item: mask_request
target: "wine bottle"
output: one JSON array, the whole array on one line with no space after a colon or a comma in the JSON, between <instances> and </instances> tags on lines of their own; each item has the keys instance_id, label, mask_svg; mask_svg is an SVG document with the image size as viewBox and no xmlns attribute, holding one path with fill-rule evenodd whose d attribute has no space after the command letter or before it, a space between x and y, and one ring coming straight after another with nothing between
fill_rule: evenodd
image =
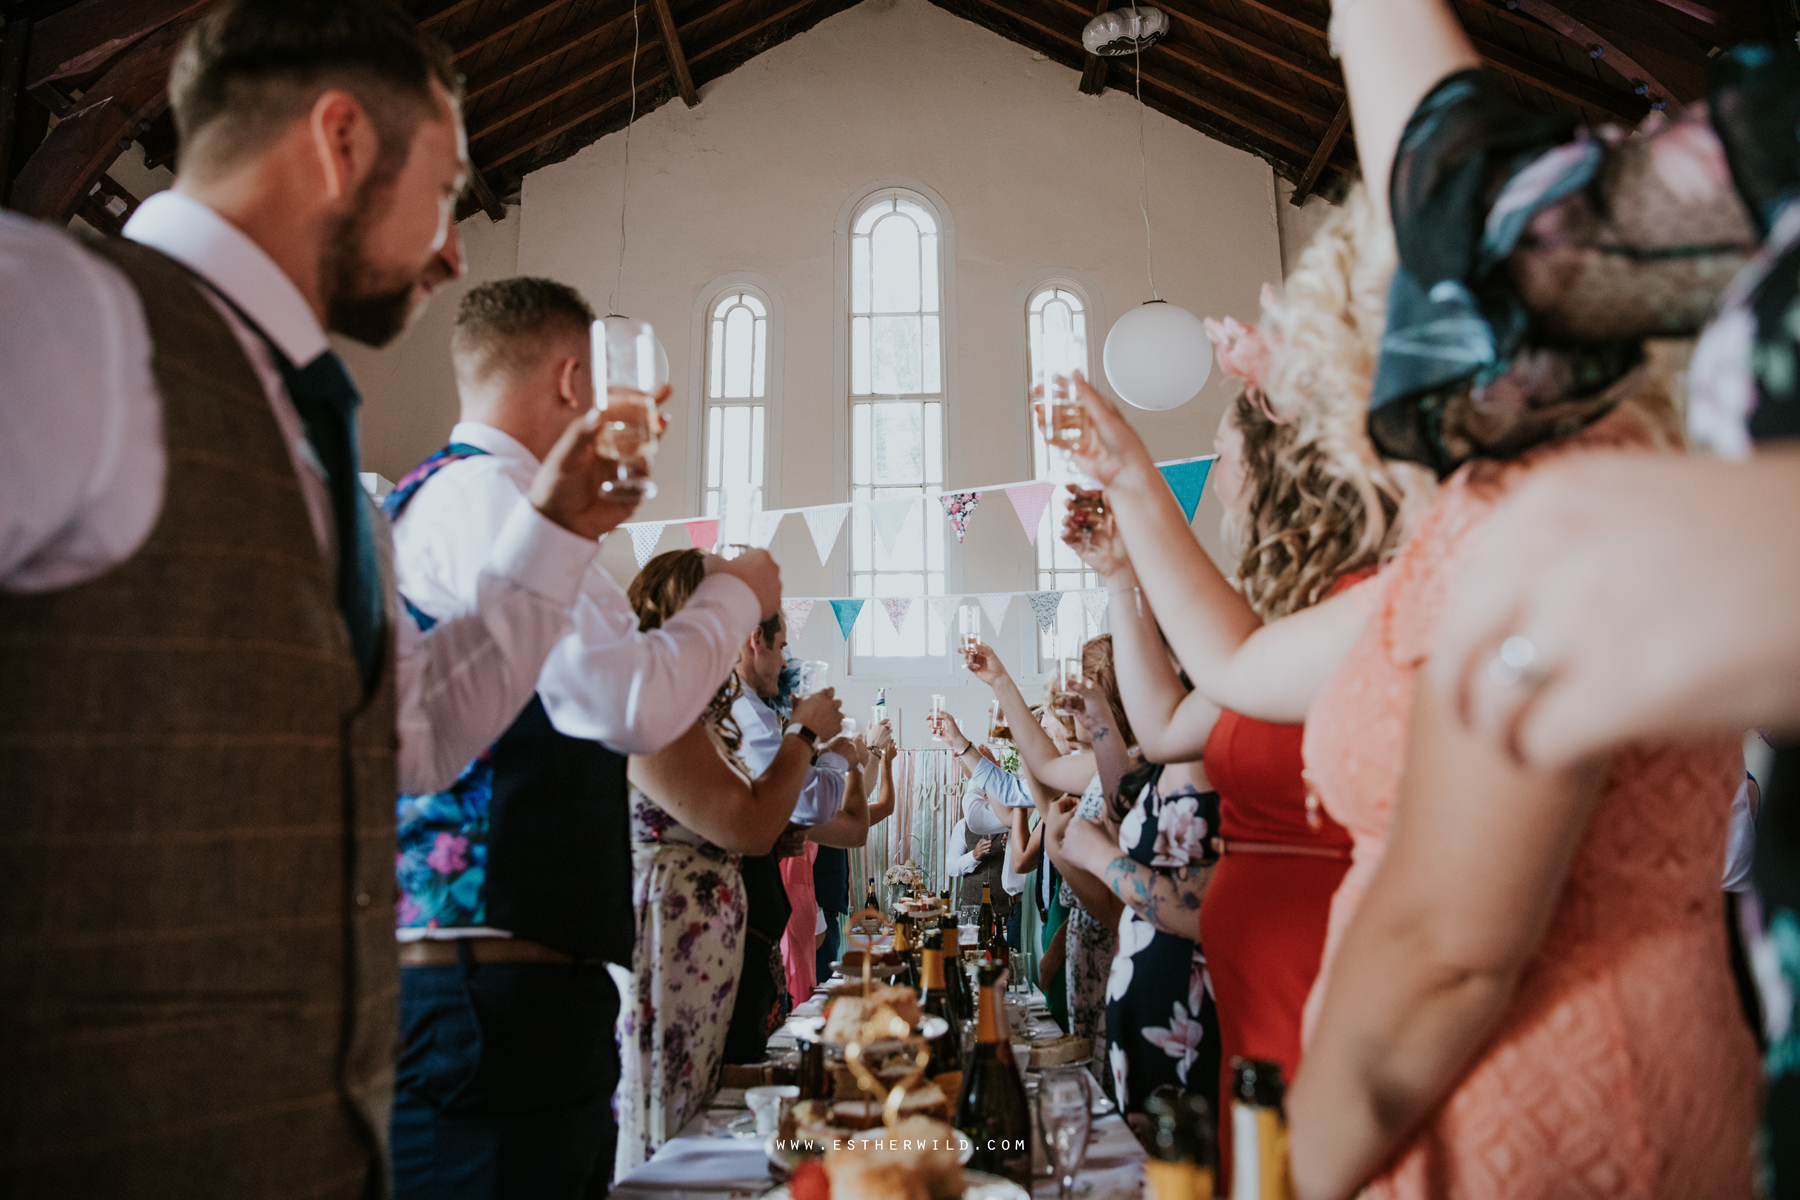
<instances>
[{"instance_id":1,"label":"wine bottle","mask_svg":"<svg viewBox=\"0 0 1800 1200\"><path fill-rule=\"evenodd\" d=\"M1283 1109L1284 1087L1279 1064L1270 1061L1234 1059L1231 1113L1233 1155L1231 1200L1292 1200L1292 1190L1288 1172L1287 1131Z\"/></svg>"},{"instance_id":2,"label":"wine bottle","mask_svg":"<svg viewBox=\"0 0 1800 1200\"><path fill-rule=\"evenodd\" d=\"M927 1068L927 1078L934 1078L942 1073L962 1071L960 1036L957 1016L950 1002L943 950L943 933L937 929L925 933L922 952L923 976L920 999L921 1013L927 1017L935 1016L943 1018L948 1026L948 1032L930 1043L930 1061Z\"/></svg>"},{"instance_id":3,"label":"wine bottle","mask_svg":"<svg viewBox=\"0 0 1800 1200\"><path fill-rule=\"evenodd\" d=\"M938 930L941 940L940 947L945 970L945 986L946 997L953 1014L950 1018L954 1027L957 1020L973 1020L973 1008L967 995L967 982L962 963L959 925L955 912L947 907L939 919Z\"/></svg>"},{"instance_id":4,"label":"wine bottle","mask_svg":"<svg viewBox=\"0 0 1800 1200\"><path fill-rule=\"evenodd\" d=\"M911 919L904 912L895 917L895 932L893 942L893 951L901 959L900 972L893 980L894 985L911 988L919 985L912 968Z\"/></svg>"},{"instance_id":5,"label":"wine bottle","mask_svg":"<svg viewBox=\"0 0 1800 1200\"><path fill-rule=\"evenodd\" d=\"M969 1167L1000 1176L1029 1189L1031 1185L1031 1120L1027 1097L1012 1055L1003 1015L1000 970L984 965L980 972L980 995L973 1057L964 1064L963 1084L956 1107L955 1126L974 1145Z\"/></svg>"},{"instance_id":6,"label":"wine bottle","mask_svg":"<svg viewBox=\"0 0 1800 1200\"><path fill-rule=\"evenodd\" d=\"M1145 1164L1149 1195L1156 1200L1214 1200L1216 1147L1210 1105L1199 1095L1183 1094L1171 1085L1164 1085L1151 1092L1144 1102L1144 1111L1153 1123L1149 1161Z\"/></svg>"},{"instance_id":7,"label":"wine bottle","mask_svg":"<svg viewBox=\"0 0 1800 1200\"><path fill-rule=\"evenodd\" d=\"M872 876L868 882L868 888L864 905L864 909L873 909L879 911L880 907L875 888L875 881Z\"/></svg>"},{"instance_id":8,"label":"wine bottle","mask_svg":"<svg viewBox=\"0 0 1800 1200\"><path fill-rule=\"evenodd\" d=\"M991 893L991 885L984 883L982 887L982 896L977 919L977 941L979 951L983 956L990 946L994 916Z\"/></svg>"}]
</instances>

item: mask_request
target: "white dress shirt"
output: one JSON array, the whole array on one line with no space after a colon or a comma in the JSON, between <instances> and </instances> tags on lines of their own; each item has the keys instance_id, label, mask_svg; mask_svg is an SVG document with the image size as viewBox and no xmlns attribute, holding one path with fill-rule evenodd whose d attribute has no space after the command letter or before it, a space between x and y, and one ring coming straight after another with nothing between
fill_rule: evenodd
<instances>
[{"instance_id":1,"label":"white dress shirt","mask_svg":"<svg viewBox=\"0 0 1800 1200\"><path fill-rule=\"evenodd\" d=\"M91 579L134 555L160 514L166 469L161 402L150 367L152 350L144 310L136 291L114 267L88 252L67 232L0 212L0 518L0 592L47 592ZM397 621L399 780L403 792L431 792L452 783L466 763L503 731L530 697L545 657L567 629L568 611L596 552L594 541L564 530L524 503L507 516L468 604L421 637L409 619ZM303 366L328 347L325 333L301 294L262 249L217 213L179 192L161 192L145 201L125 228L126 236L170 255L230 294L295 364ZM260 339L218 300L210 296L249 357L287 442L321 555L336 570L330 494L272 358Z\"/></svg>"},{"instance_id":2,"label":"white dress shirt","mask_svg":"<svg viewBox=\"0 0 1800 1200\"><path fill-rule=\"evenodd\" d=\"M810 767L790 821L796 825L815 826L831 819L841 810L847 786L848 761L836 753L827 751L820 754L815 764ZM779 751L783 735L783 721L766 702L747 690L733 705L732 714L743 736L740 756L755 778L767 771Z\"/></svg>"},{"instance_id":3,"label":"white dress shirt","mask_svg":"<svg viewBox=\"0 0 1800 1200\"><path fill-rule=\"evenodd\" d=\"M553 725L564 735L602 743L620 754L653 754L692 726L733 667L739 649L760 619L760 606L751 588L736 577L718 574L705 579L681 610L656 630L644 634L626 594L590 554L572 612L572 627L550 652L537 679L537 692ZM511 513L523 504L540 462L515 438L489 425L463 421L453 427L448 438L488 452L445 465L419 490L394 526L395 563L401 589L412 603L432 617L468 608L495 542Z\"/></svg>"},{"instance_id":4,"label":"white dress shirt","mask_svg":"<svg viewBox=\"0 0 1800 1200\"><path fill-rule=\"evenodd\" d=\"M946 871L949 876L958 878L966 876L975 870L978 864L972 849L968 849L967 834L970 828L970 822L966 818L957 822L951 832L949 845L964 847L959 851L946 855ZM1009 896L1020 896L1025 888L1027 878L1012 871L1010 849L1002 849L1001 889ZM997 835L977 833L978 837ZM1002 826L1002 832L1008 831Z\"/></svg>"},{"instance_id":5,"label":"white dress shirt","mask_svg":"<svg viewBox=\"0 0 1800 1200\"><path fill-rule=\"evenodd\" d=\"M970 776L970 784L992 798L997 803L1012 808L1033 808L1034 803L1028 788L1019 778L982 756L978 756L978 761Z\"/></svg>"}]
</instances>

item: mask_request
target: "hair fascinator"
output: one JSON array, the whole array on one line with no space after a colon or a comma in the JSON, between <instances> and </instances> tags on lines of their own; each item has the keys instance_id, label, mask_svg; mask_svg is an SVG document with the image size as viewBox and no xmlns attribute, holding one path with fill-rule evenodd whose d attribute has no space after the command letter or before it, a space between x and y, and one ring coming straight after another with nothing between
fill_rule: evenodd
<instances>
[{"instance_id":1,"label":"hair fascinator","mask_svg":"<svg viewBox=\"0 0 1800 1200\"><path fill-rule=\"evenodd\" d=\"M1266 398L1263 383L1268 371L1273 349L1271 340L1259 326L1246 326L1231 316L1219 319L1206 318L1203 323L1208 338L1215 345L1217 362L1224 373L1244 381L1246 393L1272 423L1287 424L1287 420L1273 411Z\"/></svg>"}]
</instances>

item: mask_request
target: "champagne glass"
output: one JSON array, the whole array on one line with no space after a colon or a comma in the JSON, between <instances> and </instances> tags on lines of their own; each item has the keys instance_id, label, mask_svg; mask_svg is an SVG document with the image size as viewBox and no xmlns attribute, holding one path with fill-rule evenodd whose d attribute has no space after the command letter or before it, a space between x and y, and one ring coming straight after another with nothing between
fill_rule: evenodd
<instances>
[{"instance_id":1,"label":"champagne glass","mask_svg":"<svg viewBox=\"0 0 1800 1200\"><path fill-rule=\"evenodd\" d=\"M1001 703L997 699L989 703L989 719L988 742L995 744L1011 741L1010 731Z\"/></svg>"},{"instance_id":2,"label":"champagne glass","mask_svg":"<svg viewBox=\"0 0 1800 1200\"><path fill-rule=\"evenodd\" d=\"M975 604L963 604L958 610L959 650L967 665L970 654L980 642L980 632L981 609Z\"/></svg>"},{"instance_id":3,"label":"champagne glass","mask_svg":"<svg viewBox=\"0 0 1800 1200\"><path fill-rule=\"evenodd\" d=\"M800 663L795 694L797 698L804 698L812 695L829 686L831 669L828 662L820 660L805 660Z\"/></svg>"},{"instance_id":4,"label":"champagne glass","mask_svg":"<svg viewBox=\"0 0 1800 1200\"><path fill-rule=\"evenodd\" d=\"M1041 368L1037 382L1040 394L1039 408L1051 479L1070 483L1081 477L1072 464L1072 455L1080 448L1085 432L1085 420L1075 392L1072 376L1082 366L1074 340L1067 329L1046 322L1040 349Z\"/></svg>"},{"instance_id":5,"label":"champagne glass","mask_svg":"<svg viewBox=\"0 0 1800 1200\"><path fill-rule=\"evenodd\" d=\"M1091 1101L1091 1079L1085 1068L1077 1066L1043 1071L1038 1090L1039 1127L1051 1168L1058 1181L1060 1200L1070 1200L1076 1176L1085 1162L1092 1122Z\"/></svg>"},{"instance_id":6,"label":"champagne glass","mask_svg":"<svg viewBox=\"0 0 1800 1200\"><path fill-rule=\"evenodd\" d=\"M930 702L928 714L928 726L931 730L932 741L945 742L941 727L941 719L943 715L945 697L941 694L933 694L930 698Z\"/></svg>"},{"instance_id":7,"label":"champagne glass","mask_svg":"<svg viewBox=\"0 0 1800 1200\"><path fill-rule=\"evenodd\" d=\"M593 322L591 334L596 381L596 404L602 414L596 445L601 454L617 463L617 478L602 483L600 490L647 498L657 495L650 473L658 438L658 421L654 394L666 381L666 368L660 364L654 333L649 323L613 315Z\"/></svg>"},{"instance_id":8,"label":"champagne glass","mask_svg":"<svg viewBox=\"0 0 1800 1200\"><path fill-rule=\"evenodd\" d=\"M1083 700L1075 691L1082 681L1082 658L1078 655L1071 657L1061 657L1057 660L1055 693L1053 699L1054 712L1065 715L1073 715L1083 710Z\"/></svg>"}]
</instances>

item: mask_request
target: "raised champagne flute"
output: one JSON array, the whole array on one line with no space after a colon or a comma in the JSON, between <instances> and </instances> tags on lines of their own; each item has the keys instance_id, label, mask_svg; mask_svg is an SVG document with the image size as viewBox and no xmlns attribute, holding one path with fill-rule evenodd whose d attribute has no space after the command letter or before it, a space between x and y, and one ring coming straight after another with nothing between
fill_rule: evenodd
<instances>
[{"instance_id":1,"label":"raised champagne flute","mask_svg":"<svg viewBox=\"0 0 1800 1200\"><path fill-rule=\"evenodd\" d=\"M965 604L960 606L958 613L958 627L959 633L958 646L966 667L970 656L980 643L980 632L981 609L975 604Z\"/></svg>"},{"instance_id":2,"label":"raised champagne flute","mask_svg":"<svg viewBox=\"0 0 1800 1200\"><path fill-rule=\"evenodd\" d=\"M992 744L996 745L1011 741L1011 733L1000 701L997 699L990 702L988 740Z\"/></svg>"},{"instance_id":3,"label":"raised champagne flute","mask_svg":"<svg viewBox=\"0 0 1800 1200\"><path fill-rule=\"evenodd\" d=\"M1073 482L1082 478L1072 463L1072 455L1080 448L1085 432L1085 419L1077 399L1072 376L1082 366L1076 345L1068 330L1047 324L1041 341L1038 380L1040 417L1050 471L1048 478L1062 482Z\"/></svg>"},{"instance_id":4,"label":"raised champagne flute","mask_svg":"<svg viewBox=\"0 0 1800 1200\"><path fill-rule=\"evenodd\" d=\"M616 316L596 320L591 327L592 353L596 383L596 404L602 415L596 445L600 453L617 464L616 477L601 483L601 491L646 498L656 496L656 486L650 477L659 435L655 393L666 381L666 364L659 354L654 332L647 322Z\"/></svg>"},{"instance_id":5,"label":"raised champagne flute","mask_svg":"<svg viewBox=\"0 0 1800 1200\"><path fill-rule=\"evenodd\" d=\"M1053 710L1059 714L1072 716L1084 710L1083 698L1076 691L1082 681L1082 658L1077 656L1061 657L1057 660L1055 691L1053 697Z\"/></svg>"},{"instance_id":6,"label":"raised champagne flute","mask_svg":"<svg viewBox=\"0 0 1800 1200\"><path fill-rule=\"evenodd\" d=\"M944 714L944 707L945 697L941 694L933 694L930 698L928 714L928 727L931 731L932 740L939 742L946 741L942 729L942 718Z\"/></svg>"}]
</instances>

